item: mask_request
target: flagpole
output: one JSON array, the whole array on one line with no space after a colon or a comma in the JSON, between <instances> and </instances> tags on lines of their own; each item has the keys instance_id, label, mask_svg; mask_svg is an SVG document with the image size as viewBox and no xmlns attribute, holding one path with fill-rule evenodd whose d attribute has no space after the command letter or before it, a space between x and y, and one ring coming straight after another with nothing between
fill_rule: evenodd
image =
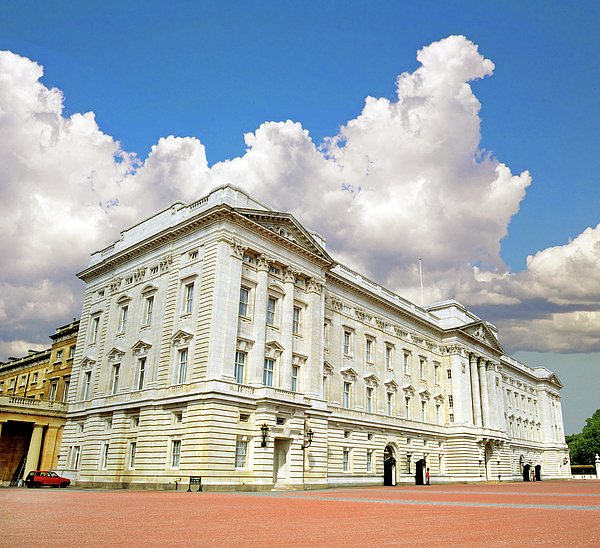
<instances>
[{"instance_id":1,"label":"flagpole","mask_svg":"<svg viewBox=\"0 0 600 548\"><path fill-rule=\"evenodd\" d=\"M423 285L422 266L422 262L420 257L419 259L420 281L421 287L421 301L422 301L421 305L423 308L424 304Z\"/></svg>"}]
</instances>

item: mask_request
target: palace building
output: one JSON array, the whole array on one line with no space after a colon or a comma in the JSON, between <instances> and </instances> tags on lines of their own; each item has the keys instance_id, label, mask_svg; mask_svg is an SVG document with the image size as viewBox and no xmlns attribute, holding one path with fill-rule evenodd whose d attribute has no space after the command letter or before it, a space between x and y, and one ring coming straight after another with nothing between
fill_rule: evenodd
<instances>
[{"instance_id":1,"label":"palace building","mask_svg":"<svg viewBox=\"0 0 600 548\"><path fill-rule=\"evenodd\" d=\"M564 442L559 379L548 369L528 367L504 354L496 328L451 299L421 308L333 260L327 252L325 240L288 214L276 211L233 185L222 185L192 204L176 203L123 232L116 243L92 255L90 265L78 275L86 284L58 469L78 485L96 487L169 488L199 482L204 490L306 489L422 482L427 467L434 483L520 480L570 477L567 447Z\"/></svg>"}]
</instances>

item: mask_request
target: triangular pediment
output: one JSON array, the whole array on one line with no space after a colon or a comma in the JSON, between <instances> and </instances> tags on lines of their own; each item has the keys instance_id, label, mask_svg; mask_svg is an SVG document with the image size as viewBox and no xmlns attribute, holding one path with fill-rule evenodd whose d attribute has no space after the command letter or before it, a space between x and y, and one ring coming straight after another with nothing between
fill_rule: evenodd
<instances>
[{"instance_id":1,"label":"triangular pediment","mask_svg":"<svg viewBox=\"0 0 600 548\"><path fill-rule=\"evenodd\" d=\"M276 235L283 238L330 263L335 263L332 259L313 237L293 216L287 213L274 212L235 208L237 212Z\"/></svg>"},{"instance_id":2,"label":"triangular pediment","mask_svg":"<svg viewBox=\"0 0 600 548\"><path fill-rule=\"evenodd\" d=\"M93 366L96 362L96 360L87 356L82 359L81 363L81 367L82 369L89 368L93 367Z\"/></svg>"},{"instance_id":3,"label":"triangular pediment","mask_svg":"<svg viewBox=\"0 0 600 548\"><path fill-rule=\"evenodd\" d=\"M386 385L387 390L396 391L399 385L398 384L395 380L392 379L384 383L385 387Z\"/></svg>"},{"instance_id":4,"label":"triangular pediment","mask_svg":"<svg viewBox=\"0 0 600 548\"><path fill-rule=\"evenodd\" d=\"M172 336L172 340L173 344L178 345L187 343L193 338L193 334L190 333L180 329Z\"/></svg>"},{"instance_id":5,"label":"triangular pediment","mask_svg":"<svg viewBox=\"0 0 600 548\"><path fill-rule=\"evenodd\" d=\"M284 348L281 344L274 340L266 343L265 346L265 358L272 359L278 359L283 352Z\"/></svg>"},{"instance_id":6,"label":"triangular pediment","mask_svg":"<svg viewBox=\"0 0 600 548\"><path fill-rule=\"evenodd\" d=\"M107 356L110 362L111 361L120 360L125 353L124 351L119 349L115 347L113 347L107 354Z\"/></svg>"},{"instance_id":7,"label":"triangular pediment","mask_svg":"<svg viewBox=\"0 0 600 548\"><path fill-rule=\"evenodd\" d=\"M138 340L132 347L132 351L136 354L143 354L148 352L152 345L144 341L140 340Z\"/></svg>"},{"instance_id":8,"label":"triangular pediment","mask_svg":"<svg viewBox=\"0 0 600 548\"><path fill-rule=\"evenodd\" d=\"M420 390L419 391L419 395L421 399L425 400L429 400L431 396L430 392L426 389L422 389Z\"/></svg>"},{"instance_id":9,"label":"triangular pediment","mask_svg":"<svg viewBox=\"0 0 600 548\"><path fill-rule=\"evenodd\" d=\"M460 331L481 342L493 348L503 354L505 353L503 348L500 344L494 333L492 331L483 321L479 321L467 325L461 328Z\"/></svg>"},{"instance_id":10,"label":"triangular pediment","mask_svg":"<svg viewBox=\"0 0 600 548\"><path fill-rule=\"evenodd\" d=\"M411 384L407 384L403 386L402 389L407 396L412 396L415 394L415 390L413 386Z\"/></svg>"},{"instance_id":11,"label":"triangular pediment","mask_svg":"<svg viewBox=\"0 0 600 548\"><path fill-rule=\"evenodd\" d=\"M341 375L347 380L355 380L358 376L357 372L353 369L353 368L349 367L340 371Z\"/></svg>"},{"instance_id":12,"label":"triangular pediment","mask_svg":"<svg viewBox=\"0 0 600 548\"><path fill-rule=\"evenodd\" d=\"M370 374L363 377L363 378L365 382L368 386L376 386L379 384L379 380L375 374Z\"/></svg>"}]
</instances>

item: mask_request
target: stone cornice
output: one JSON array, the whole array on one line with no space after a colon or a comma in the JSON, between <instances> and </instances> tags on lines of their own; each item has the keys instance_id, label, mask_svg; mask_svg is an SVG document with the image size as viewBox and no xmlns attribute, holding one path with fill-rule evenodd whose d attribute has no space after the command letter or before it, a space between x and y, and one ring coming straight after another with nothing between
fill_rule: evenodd
<instances>
[{"instance_id":1,"label":"stone cornice","mask_svg":"<svg viewBox=\"0 0 600 548\"><path fill-rule=\"evenodd\" d=\"M438 334L442 334L442 329L432 322L427 321L411 311L405 309L386 300L368 289L350 281L340 276L333 272L327 272L326 275L327 280L334 288L337 283L340 286L349 288L371 301L401 316L410 320L411 322L419 324ZM422 335L424 339L427 336Z\"/></svg>"}]
</instances>

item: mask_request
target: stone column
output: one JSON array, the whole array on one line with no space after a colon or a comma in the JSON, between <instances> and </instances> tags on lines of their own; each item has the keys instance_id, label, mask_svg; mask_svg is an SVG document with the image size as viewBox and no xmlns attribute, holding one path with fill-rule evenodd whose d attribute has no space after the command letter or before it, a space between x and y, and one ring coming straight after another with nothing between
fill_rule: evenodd
<instances>
[{"instance_id":1,"label":"stone column","mask_svg":"<svg viewBox=\"0 0 600 548\"><path fill-rule=\"evenodd\" d=\"M222 260L218 268L217 280L215 284L214 303L218 303L218 309L214 314L208 364L208 378L219 376L229 379L234 379L234 367L239 317L239 304L243 255L247 248L235 240L228 242L221 242L219 246L223 248L219 255Z\"/></svg>"},{"instance_id":2,"label":"stone column","mask_svg":"<svg viewBox=\"0 0 600 548\"><path fill-rule=\"evenodd\" d=\"M475 354L470 354L470 361L471 385L472 392L473 414L474 421L472 422L477 426L482 426L481 404L477 366L478 359Z\"/></svg>"},{"instance_id":3,"label":"stone column","mask_svg":"<svg viewBox=\"0 0 600 548\"><path fill-rule=\"evenodd\" d=\"M489 428L491 427L490 418L490 402L488 389L487 374L487 365L486 361L480 357L478 367L479 365L479 373L481 385L481 402L483 417L483 426Z\"/></svg>"},{"instance_id":4,"label":"stone column","mask_svg":"<svg viewBox=\"0 0 600 548\"><path fill-rule=\"evenodd\" d=\"M25 478L30 471L36 471L40 458L41 445L42 441L44 425L35 423L31 438L27 455L26 463L23 477Z\"/></svg>"},{"instance_id":5,"label":"stone column","mask_svg":"<svg viewBox=\"0 0 600 548\"><path fill-rule=\"evenodd\" d=\"M294 301L295 283L297 271L290 266L284 270L284 289L285 293L282 305L281 330L281 340L284 348L281 359L280 380L280 386L285 389L291 390L291 378L293 343L293 317Z\"/></svg>"},{"instance_id":6,"label":"stone column","mask_svg":"<svg viewBox=\"0 0 600 548\"><path fill-rule=\"evenodd\" d=\"M253 320L254 324L254 333L255 343L252 350L250 384L259 386L263 386L263 376L265 352L266 332L267 302L268 297L267 294L269 264L273 260L264 255L260 255L257 259L257 286L255 291Z\"/></svg>"},{"instance_id":7,"label":"stone column","mask_svg":"<svg viewBox=\"0 0 600 548\"><path fill-rule=\"evenodd\" d=\"M308 279L308 294L307 323L305 331L308 353L308 359L306 365L307 371L302 374L302 378L305 379L305 392L316 397L323 397L323 387L322 383L323 375L323 362L324 358L323 351L324 307L324 290L325 280L317 277Z\"/></svg>"}]
</instances>

